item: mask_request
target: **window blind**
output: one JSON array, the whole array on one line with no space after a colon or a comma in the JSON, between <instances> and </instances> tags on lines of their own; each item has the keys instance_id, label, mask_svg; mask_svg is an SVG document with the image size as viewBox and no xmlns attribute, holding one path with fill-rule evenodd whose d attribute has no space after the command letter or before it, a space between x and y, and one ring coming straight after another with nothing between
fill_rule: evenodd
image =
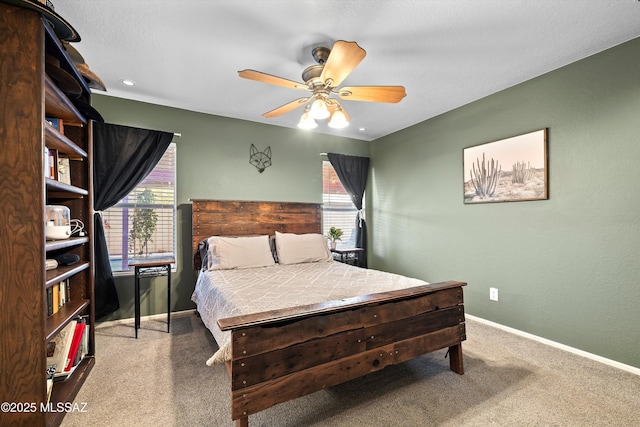
<instances>
[{"instance_id":1,"label":"window blind","mask_svg":"<svg viewBox=\"0 0 640 427\"><path fill-rule=\"evenodd\" d=\"M351 248L355 247L355 229L357 210L353 204L349 195L342 185L333 167L329 161L323 161L323 234L327 234L330 227L334 226L341 229L343 232L342 240L337 242L337 248Z\"/></svg>"}]
</instances>

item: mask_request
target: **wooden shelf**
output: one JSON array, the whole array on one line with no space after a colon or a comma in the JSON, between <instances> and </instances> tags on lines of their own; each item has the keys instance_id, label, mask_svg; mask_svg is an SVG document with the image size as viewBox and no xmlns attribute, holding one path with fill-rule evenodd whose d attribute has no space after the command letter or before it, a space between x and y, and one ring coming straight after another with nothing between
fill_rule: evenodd
<instances>
[{"instance_id":1,"label":"wooden shelf","mask_svg":"<svg viewBox=\"0 0 640 427\"><path fill-rule=\"evenodd\" d=\"M78 365L70 376L65 381L54 382L50 402L55 409L58 403L63 404L69 402L73 402L78 392L84 384L89 373L95 365L95 358L92 356L86 356ZM46 426L55 426L60 425L66 412L62 411L60 412L48 412Z\"/></svg>"},{"instance_id":2,"label":"wooden shelf","mask_svg":"<svg viewBox=\"0 0 640 427\"><path fill-rule=\"evenodd\" d=\"M60 266L55 269L47 270L46 277L45 288L48 288L79 273L84 270L89 268L90 266L89 262L85 262L69 266Z\"/></svg>"},{"instance_id":3,"label":"wooden shelf","mask_svg":"<svg viewBox=\"0 0 640 427\"><path fill-rule=\"evenodd\" d=\"M87 298L83 300L75 301L70 301L61 307L57 313L47 317L45 327L45 341L49 341L61 330L66 326L68 322L72 320L77 316L81 314L83 310L89 306L90 302Z\"/></svg>"},{"instance_id":4,"label":"wooden shelf","mask_svg":"<svg viewBox=\"0 0 640 427\"><path fill-rule=\"evenodd\" d=\"M23 5L24 2L0 2L0 29L12 37L0 37L0 57L3 65L10 73L0 73L0 97L2 104L0 125L5 143L0 153L0 163L11 166L12 172L6 183L7 196L3 201L5 208L0 211L0 222L8 238L0 240L0 283L5 284L0 292L0 306L10 333L0 333L0 373L0 397L9 402L33 402L38 405L47 402L47 344L73 319L83 315L89 328L87 355L67 379L54 384L51 399L53 412L43 411L12 413L0 411L0 425L39 427L60 425L66 412L55 407L59 403L71 404L95 363L95 321L93 223L92 124L46 74L45 56L52 55L60 60L60 66L81 83L83 100L90 105L91 93L55 34L39 12ZM45 230L47 204L64 205L73 213L73 218L83 222L85 236L47 242ZM46 177L44 146L73 161L71 172L72 186ZM47 295L52 287L64 280L70 299L49 317ZM47 256L78 255L81 262L47 271L45 266ZM46 117L63 119L66 133L60 132L45 121Z\"/></svg>"},{"instance_id":5,"label":"wooden shelf","mask_svg":"<svg viewBox=\"0 0 640 427\"><path fill-rule=\"evenodd\" d=\"M71 185L63 183L59 181L49 178L45 178L45 181L48 193L47 194L48 198L56 199L79 198L88 195L88 190Z\"/></svg>"},{"instance_id":6,"label":"wooden shelf","mask_svg":"<svg viewBox=\"0 0 640 427\"><path fill-rule=\"evenodd\" d=\"M63 119L67 124L74 125L82 125L86 124L86 120L71 101L66 96L45 73L45 114L48 116Z\"/></svg>"},{"instance_id":7,"label":"wooden shelf","mask_svg":"<svg viewBox=\"0 0 640 427\"><path fill-rule=\"evenodd\" d=\"M48 148L57 150L60 153L68 155L70 157L87 158L87 152L81 148L63 134L53 127L49 123L45 122L45 143Z\"/></svg>"},{"instance_id":8,"label":"wooden shelf","mask_svg":"<svg viewBox=\"0 0 640 427\"><path fill-rule=\"evenodd\" d=\"M65 240L51 240L46 242L45 247L45 251L48 252L62 249L69 248L84 244L89 242L89 237L73 237Z\"/></svg>"}]
</instances>

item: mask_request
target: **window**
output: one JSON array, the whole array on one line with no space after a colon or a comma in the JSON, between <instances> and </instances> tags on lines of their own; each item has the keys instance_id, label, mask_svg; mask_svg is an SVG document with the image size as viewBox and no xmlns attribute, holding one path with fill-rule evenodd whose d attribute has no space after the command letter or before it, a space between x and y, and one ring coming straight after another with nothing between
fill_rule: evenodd
<instances>
[{"instance_id":1,"label":"window","mask_svg":"<svg viewBox=\"0 0 640 427\"><path fill-rule=\"evenodd\" d=\"M164 256L175 256L175 229L176 197L175 193L176 173L176 143L171 143L160 161L149 175L126 197L114 206L103 212L103 223L113 272L124 272L131 269L128 264L129 260L137 256L159 257Z\"/></svg>"},{"instance_id":2,"label":"window","mask_svg":"<svg viewBox=\"0 0 640 427\"><path fill-rule=\"evenodd\" d=\"M323 161L323 234L327 234L330 227L334 226L341 229L344 233L337 246L339 248L351 248L356 247L355 240L355 228L357 213L358 212L353 203L350 196L344 188L339 179L334 169L329 161Z\"/></svg>"}]
</instances>

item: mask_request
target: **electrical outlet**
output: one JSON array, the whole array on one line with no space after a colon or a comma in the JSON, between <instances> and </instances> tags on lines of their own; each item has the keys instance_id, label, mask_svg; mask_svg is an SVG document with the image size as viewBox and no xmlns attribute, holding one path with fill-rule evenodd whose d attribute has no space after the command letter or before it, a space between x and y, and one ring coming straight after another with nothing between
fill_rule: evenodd
<instances>
[{"instance_id":1,"label":"electrical outlet","mask_svg":"<svg viewBox=\"0 0 640 427\"><path fill-rule=\"evenodd\" d=\"M498 289L496 288L490 288L489 291L489 296L490 300L494 301L498 301L499 300L498 295Z\"/></svg>"}]
</instances>

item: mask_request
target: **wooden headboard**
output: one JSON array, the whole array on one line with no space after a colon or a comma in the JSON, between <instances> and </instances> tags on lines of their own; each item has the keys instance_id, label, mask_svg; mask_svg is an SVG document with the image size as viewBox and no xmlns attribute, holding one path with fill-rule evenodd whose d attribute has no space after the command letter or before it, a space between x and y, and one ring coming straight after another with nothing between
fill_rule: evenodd
<instances>
[{"instance_id":1,"label":"wooden headboard","mask_svg":"<svg viewBox=\"0 0 640 427\"><path fill-rule=\"evenodd\" d=\"M305 233L322 233L322 205L314 203L284 202L240 201L206 200L198 199L192 201L192 254L197 254L199 242L208 237L216 235L236 236L251 235L274 235L275 231L300 234Z\"/></svg>"}]
</instances>

